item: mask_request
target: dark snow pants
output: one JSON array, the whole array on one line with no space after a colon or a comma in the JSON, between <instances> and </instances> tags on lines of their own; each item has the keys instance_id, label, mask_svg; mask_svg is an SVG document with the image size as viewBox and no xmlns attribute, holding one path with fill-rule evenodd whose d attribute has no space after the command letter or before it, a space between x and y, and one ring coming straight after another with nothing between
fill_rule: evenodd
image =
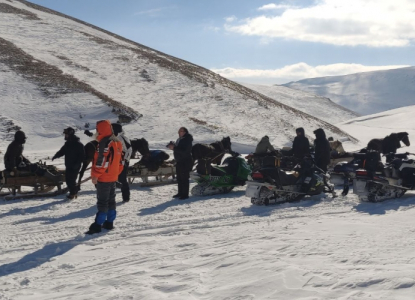
<instances>
[{"instance_id":1,"label":"dark snow pants","mask_svg":"<svg viewBox=\"0 0 415 300\"><path fill-rule=\"evenodd\" d=\"M79 187L76 182L78 174L80 170L81 169L77 169L67 168L65 172L65 178L67 186L69 190L69 194L71 195L75 195L78 193L79 189Z\"/></svg>"},{"instance_id":2,"label":"dark snow pants","mask_svg":"<svg viewBox=\"0 0 415 300\"><path fill-rule=\"evenodd\" d=\"M122 172L119 176L118 178L118 182L122 184L121 189L122 197L123 201L129 201L130 199L130 191L129 184L127 178L129 163L130 162L125 161L124 167Z\"/></svg>"},{"instance_id":3,"label":"dark snow pants","mask_svg":"<svg viewBox=\"0 0 415 300\"><path fill-rule=\"evenodd\" d=\"M192 159L190 158L183 161L177 162L176 167L176 173L178 185L178 193L180 197L188 197L189 195L189 181L190 175L189 175L192 168Z\"/></svg>"},{"instance_id":4,"label":"dark snow pants","mask_svg":"<svg viewBox=\"0 0 415 300\"><path fill-rule=\"evenodd\" d=\"M97 192L97 207L99 212L106 213L110 210L115 210L116 206L115 197L115 182L98 182L96 186Z\"/></svg>"}]
</instances>

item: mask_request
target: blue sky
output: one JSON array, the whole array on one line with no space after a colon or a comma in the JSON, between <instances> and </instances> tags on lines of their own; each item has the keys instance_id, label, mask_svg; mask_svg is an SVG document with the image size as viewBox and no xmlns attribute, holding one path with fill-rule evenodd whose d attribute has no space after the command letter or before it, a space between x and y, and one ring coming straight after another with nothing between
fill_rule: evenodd
<instances>
[{"instance_id":1,"label":"blue sky","mask_svg":"<svg viewBox=\"0 0 415 300\"><path fill-rule=\"evenodd\" d=\"M274 1L250 0L67 0L33 0L32 2L61 12L80 19L155 49L205 67L233 80L264 84L279 84L304 78L346 74L414 65L415 15L415 0L300 0Z\"/></svg>"}]
</instances>

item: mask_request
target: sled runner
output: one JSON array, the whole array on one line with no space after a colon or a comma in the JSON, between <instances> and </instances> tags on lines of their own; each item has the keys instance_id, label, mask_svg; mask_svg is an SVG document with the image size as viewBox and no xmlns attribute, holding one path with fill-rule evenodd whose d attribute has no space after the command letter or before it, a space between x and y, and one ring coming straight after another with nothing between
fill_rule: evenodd
<instances>
[{"instance_id":1,"label":"sled runner","mask_svg":"<svg viewBox=\"0 0 415 300\"><path fill-rule=\"evenodd\" d=\"M43 176L39 176L27 171L19 171L17 175L5 170L0 173L0 198L4 198L5 200L24 199L47 197L51 197L64 194L68 191L68 188L62 186L65 180L65 171L57 169L55 166L50 165L48 166L43 164L41 165L54 175L60 176L60 181L54 181ZM88 177L80 182L83 183L91 179ZM22 190L22 188L32 188L28 189Z\"/></svg>"},{"instance_id":2,"label":"sled runner","mask_svg":"<svg viewBox=\"0 0 415 300\"><path fill-rule=\"evenodd\" d=\"M172 184L177 183L176 176L176 168L172 161L166 161L161 164L156 170L152 170L138 162L129 168L127 177L130 184L134 183L135 179L139 178L143 181L139 183L139 186L156 186L161 185Z\"/></svg>"}]
</instances>

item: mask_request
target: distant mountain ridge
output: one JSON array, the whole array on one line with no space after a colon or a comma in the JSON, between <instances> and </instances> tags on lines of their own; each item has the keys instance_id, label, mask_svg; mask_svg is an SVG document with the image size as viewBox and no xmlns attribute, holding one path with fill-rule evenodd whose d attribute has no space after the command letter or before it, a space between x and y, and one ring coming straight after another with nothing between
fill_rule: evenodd
<instances>
[{"instance_id":1,"label":"distant mountain ridge","mask_svg":"<svg viewBox=\"0 0 415 300\"><path fill-rule=\"evenodd\" d=\"M2 46L0 60L0 79L5 89L0 99L5 104L1 115L32 135L50 139L51 148L61 136L61 127L75 126L82 130L87 124L93 125L97 118L108 118L114 121L120 120L131 137L146 137L152 145L161 146L177 135L177 128L184 125L194 134L197 140L213 140L228 135L238 142L253 144L262 134L269 134L275 144L282 144L292 140L296 127L306 127L311 135L311 129L323 128L331 135L355 139L332 124L227 79L202 67L157 51L68 16L22 0L0 0L0 42Z\"/></svg>"},{"instance_id":2,"label":"distant mountain ridge","mask_svg":"<svg viewBox=\"0 0 415 300\"><path fill-rule=\"evenodd\" d=\"M408 67L396 69L367 72L341 76L335 76L306 79L285 84L283 86L312 93L329 98L334 102L362 115L366 115L415 104L415 67Z\"/></svg>"},{"instance_id":3,"label":"distant mountain ridge","mask_svg":"<svg viewBox=\"0 0 415 300\"><path fill-rule=\"evenodd\" d=\"M334 124L358 117L358 114L331 101L330 99L316 95L311 93L276 85L270 86L240 83L243 85L251 89L261 93L282 103L289 106L294 107L300 111L305 112L329 123Z\"/></svg>"}]
</instances>

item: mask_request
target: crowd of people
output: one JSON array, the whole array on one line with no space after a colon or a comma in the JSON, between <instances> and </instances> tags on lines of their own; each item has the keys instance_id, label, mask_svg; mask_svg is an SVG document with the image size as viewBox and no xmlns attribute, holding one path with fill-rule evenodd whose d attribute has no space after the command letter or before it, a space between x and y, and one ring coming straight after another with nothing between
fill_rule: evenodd
<instances>
[{"instance_id":1,"label":"crowd of people","mask_svg":"<svg viewBox=\"0 0 415 300\"><path fill-rule=\"evenodd\" d=\"M92 161L91 174L91 179L96 188L97 196L97 211L94 222L90 226L87 233L92 234L100 232L102 228L111 230L116 216L115 190L117 186L121 189L123 202L130 202L130 190L127 178L128 169L132 151L131 142L126 136L120 124L116 123L111 123L107 119L96 122L96 131L94 138L97 142ZM52 156L52 160L65 156L65 179L68 189L68 193L66 197L70 200L77 198L80 189L77 183L77 177L86 158L85 148L71 126L63 130L65 144ZM181 127L178 132L179 138L174 142L170 142L166 147L173 151L176 167L178 191L173 197L182 200L189 199L189 175L193 166L192 151L193 137L185 127ZM23 155L24 145L27 138L24 132L20 130L15 133L14 139L7 148L4 158L5 167L9 174L15 176L22 172L27 172L46 177L54 182L62 181L62 176L52 174L48 170L38 163L32 163ZM314 131L316 137L314 141L315 162L318 167L325 171L330 162L330 154L332 149L323 129L320 128ZM310 154L310 145L303 128L297 128L290 154L296 158L301 159ZM254 153L264 153L276 151L269 141L269 136L264 136L257 145ZM85 134L92 136L88 129Z\"/></svg>"}]
</instances>

